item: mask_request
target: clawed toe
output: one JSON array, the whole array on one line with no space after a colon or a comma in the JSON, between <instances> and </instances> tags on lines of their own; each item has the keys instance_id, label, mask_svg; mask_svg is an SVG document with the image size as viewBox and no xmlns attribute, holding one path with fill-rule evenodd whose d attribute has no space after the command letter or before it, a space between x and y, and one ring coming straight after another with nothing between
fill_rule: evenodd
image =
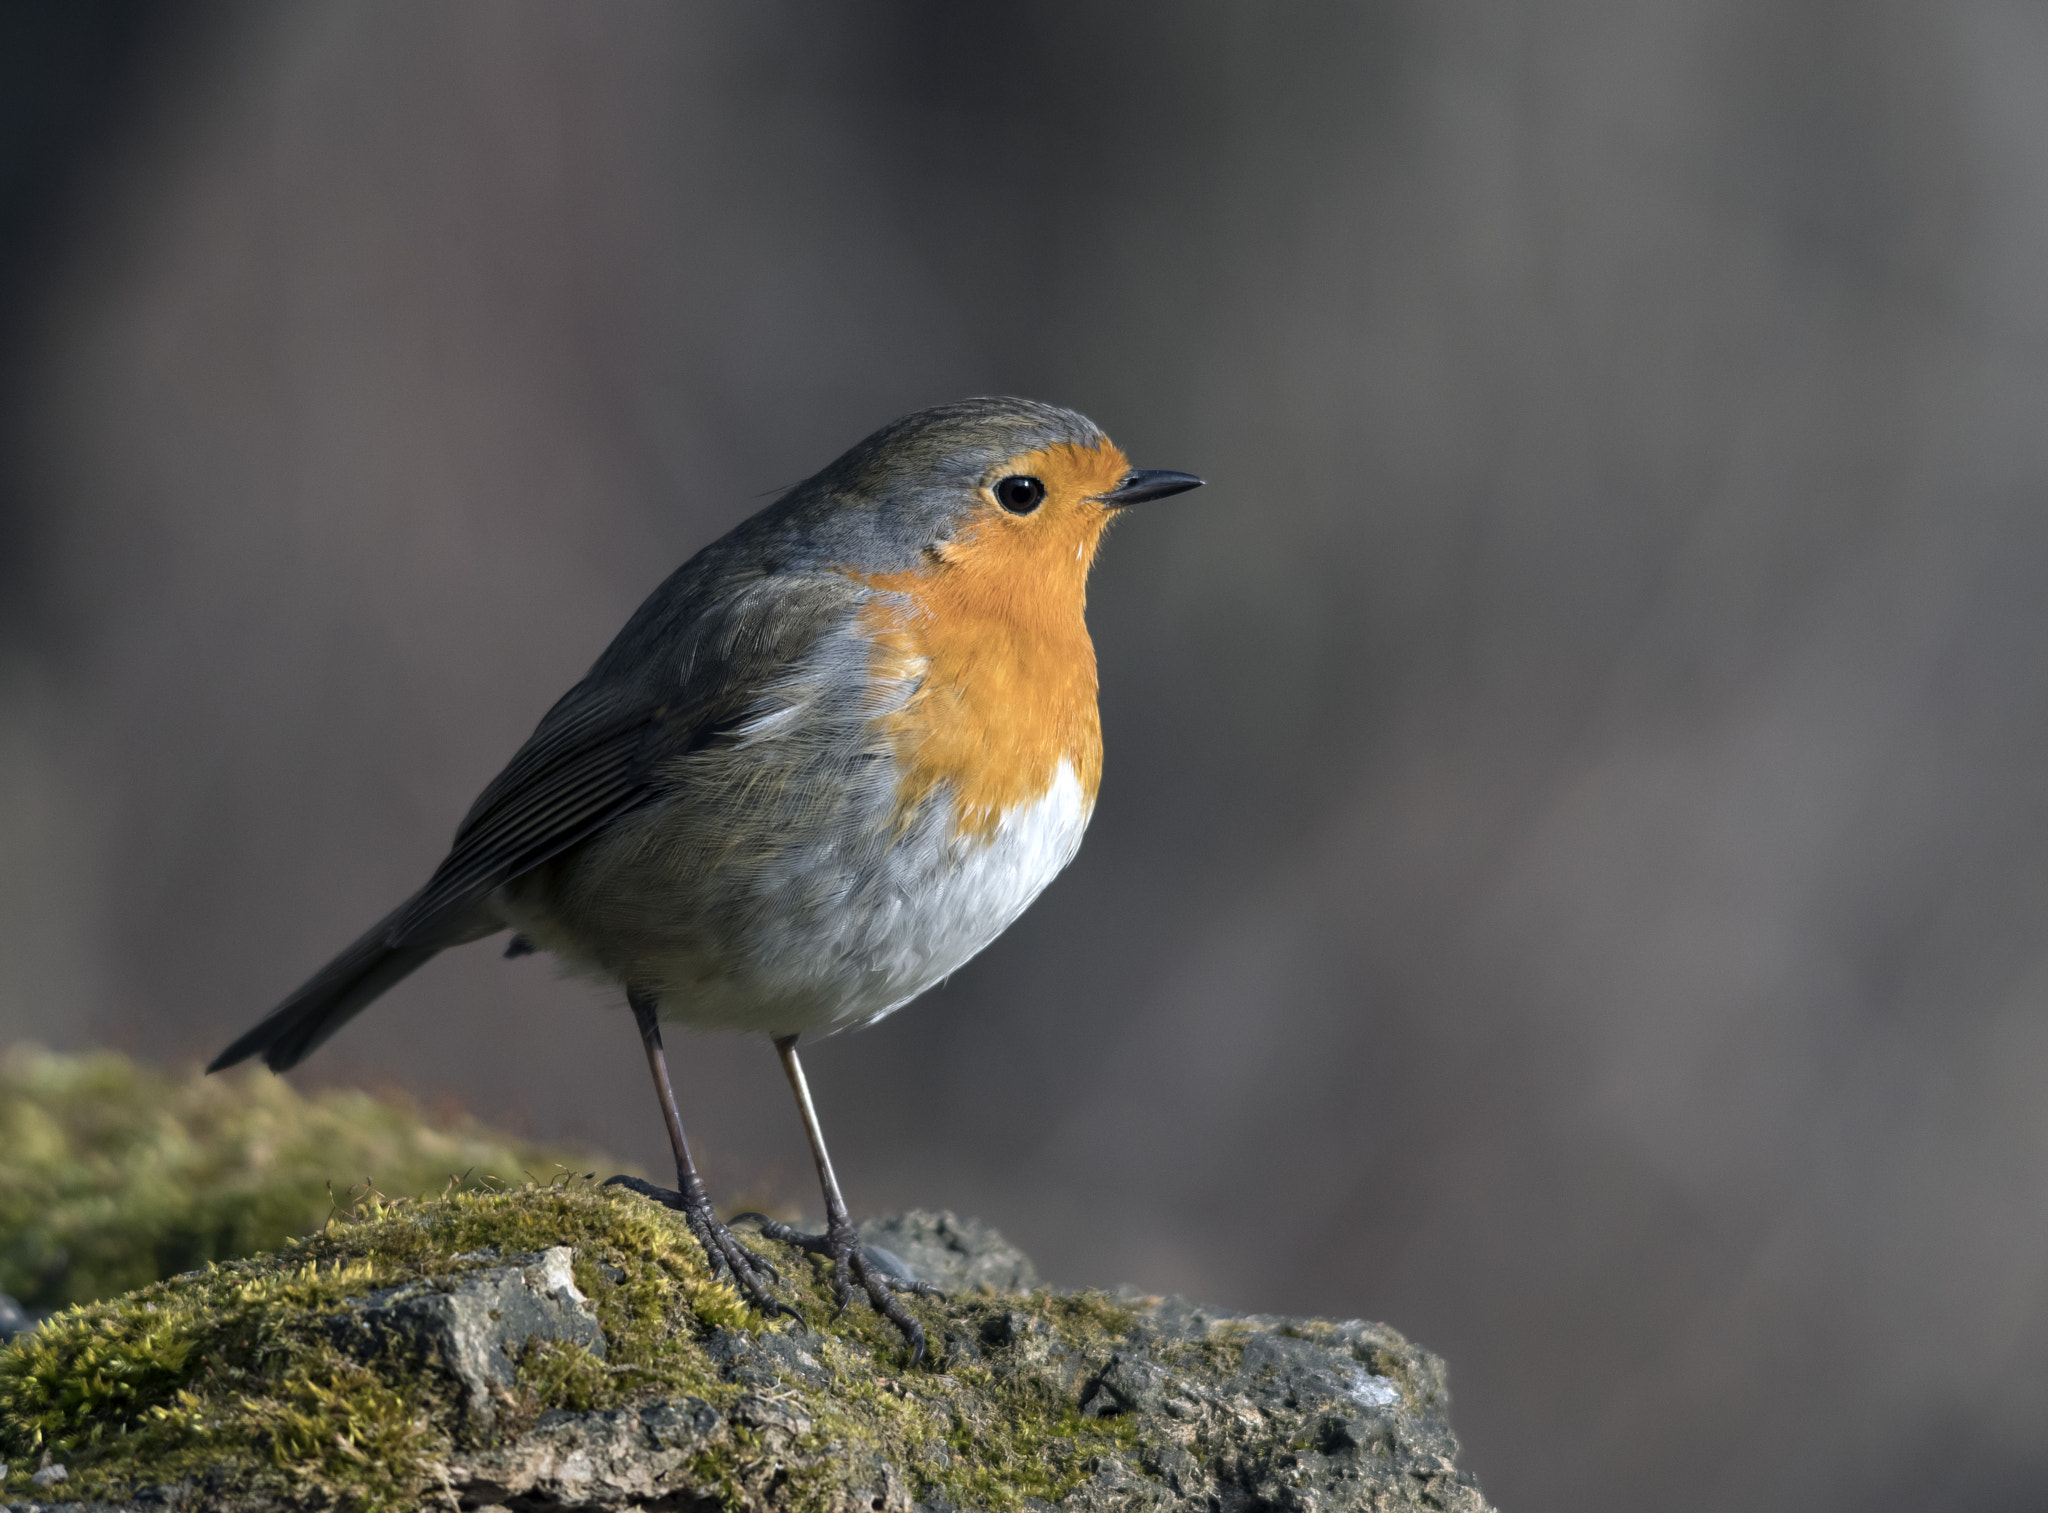
<instances>
[{"instance_id":1,"label":"clawed toe","mask_svg":"<svg viewBox=\"0 0 2048 1513\"><path fill-rule=\"evenodd\" d=\"M925 1355L926 1341L921 1326L896 1297L896 1289L901 1286L900 1279L888 1276L872 1263L866 1250L852 1236L849 1229L847 1237L849 1241L843 1256L834 1255L842 1275L849 1264L874 1308L891 1322L905 1338L911 1349L910 1365L916 1366ZM913 1277L908 1290L917 1291L918 1285Z\"/></svg>"},{"instance_id":2,"label":"clawed toe","mask_svg":"<svg viewBox=\"0 0 2048 1513\"><path fill-rule=\"evenodd\" d=\"M864 1247L850 1225L830 1227L824 1234L808 1234L759 1214L736 1215L736 1219L754 1219L762 1236L829 1259L834 1263L832 1280L835 1312L844 1310L852 1300L854 1282L858 1283L873 1308L897 1328L911 1348L911 1365L916 1365L925 1355L925 1337L921 1326L896 1298L895 1293L906 1292L921 1296L943 1296L941 1289L917 1279L908 1266L892 1253L877 1247Z\"/></svg>"},{"instance_id":3,"label":"clawed toe","mask_svg":"<svg viewBox=\"0 0 2048 1513\"><path fill-rule=\"evenodd\" d=\"M637 1177L621 1174L607 1179L603 1186L620 1186L658 1202L678 1212L688 1212L682 1194Z\"/></svg>"},{"instance_id":4,"label":"clawed toe","mask_svg":"<svg viewBox=\"0 0 2048 1513\"><path fill-rule=\"evenodd\" d=\"M759 1232L766 1238L791 1246L807 1253L825 1255L834 1260L833 1289L835 1312L842 1311L851 1300L851 1287L847 1277L847 1268L838 1264L838 1254L829 1235L808 1234L757 1212L735 1215L735 1222L754 1221Z\"/></svg>"},{"instance_id":5,"label":"clawed toe","mask_svg":"<svg viewBox=\"0 0 2048 1513\"><path fill-rule=\"evenodd\" d=\"M633 1177L622 1175L611 1178L603 1185L624 1187L682 1214L705 1253L713 1277L728 1275L749 1302L763 1313L801 1319L796 1309L769 1291L767 1281L780 1278L774 1263L741 1243L717 1217L708 1201L692 1201L692 1196Z\"/></svg>"},{"instance_id":6,"label":"clawed toe","mask_svg":"<svg viewBox=\"0 0 2048 1513\"><path fill-rule=\"evenodd\" d=\"M893 1291L927 1297L944 1297L944 1290L935 1284L919 1279L909 1265L893 1252L879 1246L863 1245L862 1249L869 1263L881 1281Z\"/></svg>"},{"instance_id":7,"label":"clawed toe","mask_svg":"<svg viewBox=\"0 0 2048 1513\"><path fill-rule=\"evenodd\" d=\"M729 1269L737 1278L750 1273L767 1278L779 1278L779 1271L768 1259L740 1242L725 1225L714 1218L691 1215L691 1226L712 1261L714 1274Z\"/></svg>"},{"instance_id":8,"label":"clawed toe","mask_svg":"<svg viewBox=\"0 0 2048 1513\"><path fill-rule=\"evenodd\" d=\"M734 1216L734 1223L753 1222L757 1230L766 1238L812 1253L828 1253L827 1236L807 1234L756 1211L748 1211Z\"/></svg>"}]
</instances>

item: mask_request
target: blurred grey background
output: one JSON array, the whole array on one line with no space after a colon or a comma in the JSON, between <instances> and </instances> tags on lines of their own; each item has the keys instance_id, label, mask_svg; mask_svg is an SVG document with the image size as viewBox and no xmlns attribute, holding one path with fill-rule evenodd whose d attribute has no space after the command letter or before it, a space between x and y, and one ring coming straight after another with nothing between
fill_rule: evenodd
<instances>
[{"instance_id":1,"label":"blurred grey background","mask_svg":"<svg viewBox=\"0 0 2048 1513\"><path fill-rule=\"evenodd\" d=\"M818 1047L811 1070L854 1207L948 1206L992 1220L1068 1284L1128 1281L1240 1307L1382 1317L1449 1356L1469 1461L1508 1509L2023 1509L2048 1503L2048 227L2048 8L2021 0L1021 4L74 3L9 7L0 83L0 1036L200 1061L425 876L471 796L673 563L895 414L975 392L1022 392L1087 410L1143 465L1202 471L1211 487L1132 517L1112 536L1092 592L1110 761L1093 833L1072 871L983 959L883 1027ZM628 1018L592 990L480 947L446 956L347 1030L302 1076L402 1088L661 1165L663 1140ZM802 1138L765 1044L677 1036L684 1105L719 1196L810 1199Z\"/></svg>"}]
</instances>

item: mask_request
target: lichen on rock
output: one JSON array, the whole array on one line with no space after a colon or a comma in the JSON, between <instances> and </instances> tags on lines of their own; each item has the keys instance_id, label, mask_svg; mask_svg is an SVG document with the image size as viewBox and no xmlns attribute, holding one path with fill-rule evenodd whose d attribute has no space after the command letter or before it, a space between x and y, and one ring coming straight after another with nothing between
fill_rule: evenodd
<instances>
[{"instance_id":1,"label":"lichen on rock","mask_svg":"<svg viewBox=\"0 0 2048 1513\"><path fill-rule=\"evenodd\" d=\"M389 1206L370 1200L311 1239L266 1256L222 1264L59 1314L0 1353L0 1491L17 1506L61 1496L109 1507L168 1509L811 1509L893 1513L1116 1508L1484 1509L1447 1424L1442 1363L1381 1325L1231 1315L1169 1299L1038 1288L1027 1260L983 1225L921 1213L870 1224L865 1234L950 1293L911 1301L933 1345L929 1362L912 1368L897 1335L860 1302L835 1316L823 1263L761 1239L801 1320L763 1318L708 1270L679 1217L635 1195L578 1181ZM33 1475L63 1465L62 1487Z\"/></svg>"}]
</instances>

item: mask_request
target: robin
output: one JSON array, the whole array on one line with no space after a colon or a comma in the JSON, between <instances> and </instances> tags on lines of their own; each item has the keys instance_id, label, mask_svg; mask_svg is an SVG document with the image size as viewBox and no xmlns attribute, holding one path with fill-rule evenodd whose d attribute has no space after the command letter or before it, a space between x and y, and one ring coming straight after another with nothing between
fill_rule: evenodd
<instances>
[{"instance_id":1,"label":"robin","mask_svg":"<svg viewBox=\"0 0 2048 1513\"><path fill-rule=\"evenodd\" d=\"M840 1307L856 1283L922 1356L923 1331L891 1290L913 1285L858 1244L796 1052L799 1037L877 1021L957 970L1008 926L1074 856L1095 803L1102 762L1094 652L1084 619L1086 577L1105 528L1123 508L1201 486L1189 473L1138 469L1083 415L1030 400L987 397L921 411L886 426L690 559L658 587L475 802L428 882L213 1060L213 1072L258 1055L276 1072L297 1065L372 1001L442 949L512 930L507 956L547 949L575 971L623 988L640 1034L677 1167L676 1190L615 1178L681 1212L712 1263L763 1309L790 1311L767 1287L775 1269L719 1220L693 1161L665 1065L660 1020L771 1037L804 1121L824 1198L823 1235L763 1223L768 1235L830 1257Z\"/></svg>"}]
</instances>

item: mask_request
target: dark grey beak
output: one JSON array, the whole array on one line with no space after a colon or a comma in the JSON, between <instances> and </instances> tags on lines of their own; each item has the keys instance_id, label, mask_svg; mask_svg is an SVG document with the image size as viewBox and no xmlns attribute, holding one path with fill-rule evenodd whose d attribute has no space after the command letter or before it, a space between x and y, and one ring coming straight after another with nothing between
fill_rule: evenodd
<instances>
[{"instance_id":1,"label":"dark grey beak","mask_svg":"<svg viewBox=\"0 0 2048 1513\"><path fill-rule=\"evenodd\" d=\"M1111 507L1118 507L1167 497L1203 486L1205 480L1194 475L1168 470L1135 470L1126 475L1117 488L1099 497L1101 503Z\"/></svg>"}]
</instances>

